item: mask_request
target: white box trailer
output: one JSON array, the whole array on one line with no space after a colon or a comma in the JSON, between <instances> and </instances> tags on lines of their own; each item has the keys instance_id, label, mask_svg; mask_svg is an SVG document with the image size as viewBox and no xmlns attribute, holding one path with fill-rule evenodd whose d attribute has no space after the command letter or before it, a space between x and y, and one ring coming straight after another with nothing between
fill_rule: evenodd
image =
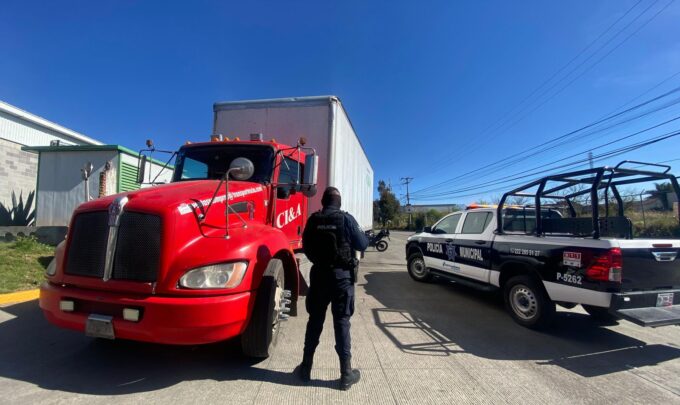
<instances>
[{"instance_id":1,"label":"white box trailer","mask_svg":"<svg viewBox=\"0 0 680 405\"><path fill-rule=\"evenodd\" d=\"M315 149L319 155L318 192L316 196L310 199L309 213L314 212L321 208L321 195L327 186L333 186L339 189L342 195L342 209L353 215L363 229L370 229L372 225L373 170L359 139L356 134L349 118L338 97L334 96L315 96L307 97L220 102L214 103L214 118L213 133L232 138L248 139L252 133L262 133L266 139L273 139L295 147L300 136L307 138L307 146Z\"/></svg>"}]
</instances>

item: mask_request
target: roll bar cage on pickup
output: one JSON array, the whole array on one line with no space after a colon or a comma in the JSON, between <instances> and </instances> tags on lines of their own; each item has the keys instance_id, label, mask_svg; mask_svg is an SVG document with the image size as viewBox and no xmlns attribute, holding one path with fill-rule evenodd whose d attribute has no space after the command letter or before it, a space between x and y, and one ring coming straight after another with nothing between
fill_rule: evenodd
<instances>
[{"instance_id":1,"label":"roll bar cage on pickup","mask_svg":"<svg viewBox=\"0 0 680 405\"><path fill-rule=\"evenodd\" d=\"M503 234L503 211L507 198L511 196L534 198L535 221L536 221L535 235L540 236L546 233L546 220L541 215L541 198L556 199L565 201L572 219L578 216L571 200L575 197L590 193L592 213L592 231L588 223L589 236L595 239L600 238L602 225L615 227L615 225L606 221L602 224L599 217L599 210L598 191L604 189L605 219L609 219L609 189L617 201L618 209L618 218L624 218L624 205L617 186L660 180L669 180L679 201L680 201L680 188L677 178L669 173L671 167L667 165L626 160L621 162L614 167L607 166L546 176L505 193L502 197L497 208L497 234ZM666 169L660 172L621 167L630 163L642 166L653 166ZM589 185L586 189L564 195L555 194L561 191L580 184ZM547 226L549 233L560 233L560 226ZM562 183L546 190L548 182ZM680 208L677 216L680 218ZM530 190L536 188L534 192Z\"/></svg>"}]
</instances>

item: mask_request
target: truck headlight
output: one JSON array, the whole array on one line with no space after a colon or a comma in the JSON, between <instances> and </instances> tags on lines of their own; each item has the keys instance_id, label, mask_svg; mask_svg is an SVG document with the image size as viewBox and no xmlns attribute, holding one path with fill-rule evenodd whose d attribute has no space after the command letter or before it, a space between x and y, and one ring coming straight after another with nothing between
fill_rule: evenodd
<instances>
[{"instance_id":1,"label":"truck headlight","mask_svg":"<svg viewBox=\"0 0 680 405\"><path fill-rule=\"evenodd\" d=\"M56 258L53 258L48 265L46 269L46 274L49 276L54 276L56 273Z\"/></svg>"},{"instance_id":2,"label":"truck headlight","mask_svg":"<svg viewBox=\"0 0 680 405\"><path fill-rule=\"evenodd\" d=\"M180 286L192 289L228 289L237 287L241 282L247 270L247 262L234 262L232 263L225 263L206 266L190 270L181 277L179 281Z\"/></svg>"}]
</instances>

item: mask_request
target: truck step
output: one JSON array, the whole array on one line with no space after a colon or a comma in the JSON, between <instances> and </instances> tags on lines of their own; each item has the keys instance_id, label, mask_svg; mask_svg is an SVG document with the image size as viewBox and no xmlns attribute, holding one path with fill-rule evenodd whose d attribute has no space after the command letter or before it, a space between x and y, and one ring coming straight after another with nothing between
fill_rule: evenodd
<instances>
[{"instance_id":1,"label":"truck step","mask_svg":"<svg viewBox=\"0 0 680 405\"><path fill-rule=\"evenodd\" d=\"M628 309L622 309L615 312L619 316L636 324L647 327L656 327L676 324L680 324L680 305L672 305L674 306L660 307L634 308Z\"/></svg>"}]
</instances>

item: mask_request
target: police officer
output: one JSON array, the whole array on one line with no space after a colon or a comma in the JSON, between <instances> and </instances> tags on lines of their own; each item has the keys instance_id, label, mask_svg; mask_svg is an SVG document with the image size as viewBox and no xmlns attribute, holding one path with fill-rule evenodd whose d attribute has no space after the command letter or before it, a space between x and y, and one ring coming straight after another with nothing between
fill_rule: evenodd
<instances>
[{"instance_id":1,"label":"police officer","mask_svg":"<svg viewBox=\"0 0 680 405\"><path fill-rule=\"evenodd\" d=\"M310 275L310 287L306 301L306 308L309 314L305 337L303 361L298 368L299 377L306 382L310 381L313 358L323 327L328 305L331 304L336 343L335 348L340 360L341 377L339 389L346 390L360 379L360 371L351 367L350 319L354 311L354 284L356 280L356 270L358 263L353 251L364 251L368 245L368 241L353 216L340 210L341 196L337 188L328 186L322 197L322 210L315 213L309 218L303 236L303 250L313 264Z\"/></svg>"}]
</instances>

